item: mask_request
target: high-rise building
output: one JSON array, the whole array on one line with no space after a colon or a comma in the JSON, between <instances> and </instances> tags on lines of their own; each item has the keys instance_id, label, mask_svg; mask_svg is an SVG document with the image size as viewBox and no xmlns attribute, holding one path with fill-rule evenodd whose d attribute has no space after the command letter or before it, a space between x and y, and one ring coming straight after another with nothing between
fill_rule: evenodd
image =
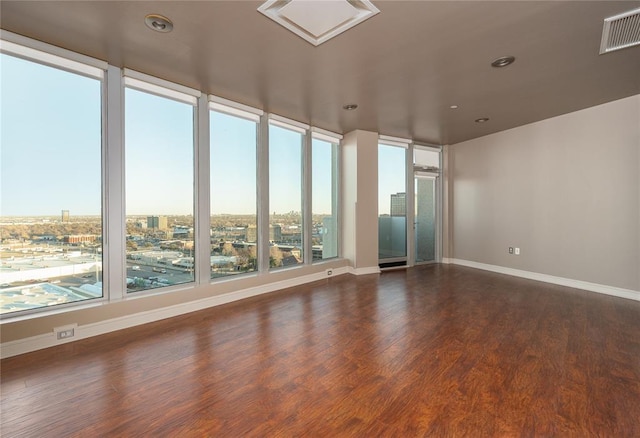
<instances>
[{"instance_id":1,"label":"high-rise building","mask_svg":"<svg viewBox=\"0 0 640 438\"><path fill-rule=\"evenodd\" d=\"M61 217L61 221L64 222L70 222L70 215L69 210L62 210Z\"/></svg>"},{"instance_id":2,"label":"high-rise building","mask_svg":"<svg viewBox=\"0 0 640 438\"><path fill-rule=\"evenodd\" d=\"M390 197L390 216L406 216L406 193L402 192L401 193L391 194Z\"/></svg>"},{"instance_id":3,"label":"high-rise building","mask_svg":"<svg viewBox=\"0 0 640 438\"><path fill-rule=\"evenodd\" d=\"M167 217L165 216L148 216L147 219L147 228L154 229L162 230L166 230L168 228L167 225Z\"/></svg>"}]
</instances>

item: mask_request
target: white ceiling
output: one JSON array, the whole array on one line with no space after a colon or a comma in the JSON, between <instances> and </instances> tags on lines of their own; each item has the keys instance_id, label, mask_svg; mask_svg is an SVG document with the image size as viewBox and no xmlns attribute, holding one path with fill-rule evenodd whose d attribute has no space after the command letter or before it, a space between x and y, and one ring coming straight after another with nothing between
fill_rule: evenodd
<instances>
[{"instance_id":1,"label":"white ceiling","mask_svg":"<svg viewBox=\"0 0 640 438\"><path fill-rule=\"evenodd\" d=\"M343 134L358 128L435 144L454 143L640 93L640 46L599 56L603 18L640 7L640 1L372 1L381 13L316 48L258 12L259 1L1 1L1 28L139 71ZM175 30L165 35L145 28L144 17L151 12L171 17ZM490 67L491 60L506 55L516 56L516 63L502 70ZM360 105L356 111L346 112L341 107L349 102ZM479 117L490 117L489 123L473 123Z\"/></svg>"}]
</instances>

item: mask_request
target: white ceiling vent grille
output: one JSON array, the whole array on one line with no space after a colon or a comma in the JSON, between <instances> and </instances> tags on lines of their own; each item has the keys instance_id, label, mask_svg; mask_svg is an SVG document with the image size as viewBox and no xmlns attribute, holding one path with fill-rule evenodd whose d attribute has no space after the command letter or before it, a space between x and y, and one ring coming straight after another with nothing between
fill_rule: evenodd
<instances>
[{"instance_id":1,"label":"white ceiling vent grille","mask_svg":"<svg viewBox=\"0 0 640 438\"><path fill-rule=\"evenodd\" d=\"M379 13L378 9L368 0L268 0L257 10L312 44L317 46Z\"/></svg>"},{"instance_id":2,"label":"white ceiling vent grille","mask_svg":"<svg viewBox=\"0 0 640 438\"><path fill-rule=\"evenodd\" d=\"M604 24L600 50L600 54L602 54L640 44L640 8L611 17L605 19Z\"/></svg>"}]
</instances>

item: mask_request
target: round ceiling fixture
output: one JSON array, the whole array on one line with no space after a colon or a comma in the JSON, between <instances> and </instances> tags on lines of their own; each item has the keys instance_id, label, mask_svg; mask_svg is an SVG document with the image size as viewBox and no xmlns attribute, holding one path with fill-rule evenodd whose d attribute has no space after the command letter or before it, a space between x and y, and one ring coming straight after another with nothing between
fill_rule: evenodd
<instances>
[{"instance_id":1,"label":"round ceiling fixture","mask_svg":"<svg viewBox=\"0 0 640 438\"><path fill-rule=\"evenodd\" d=\"M173 24L170 19L164 16L157 14L150 14L145 17L145 24L151 29L158 32L165 33L170 32L173 28Z\"/></svg>"},{"instance_id":2,"label":"round ceiling fixture","mask_svg":"<svg viewBox=\"0 0 640 438\"><path fill-rule=\"evenodd\" d=\"M483 118L479 118L474 121L477 123L484 123L490 120L489 118L485 117Z\"/></svg>"},{"instance_id":3,"label":"round ceiling fixture","mask_svg":"<svg viewBox=\"0 0 640 438\"><path fill-rule=\"evenodd\" d=\"M358 108L358 105L356 104L347 104L342 107L343 109L348 111L352 111Z\"/></svg>"},{"instance_id":4,"label":"round ceiling fixture","mask_svg":"<svg viewBox=\"0 0 640 438\"><path fill-rule=\"evenodd\" d=\"M513 56L505 56L499 58L495 60L491 63L491 66L497 68L502 68L507 66L511 64L515 61L515 57Z\"/></svg>"},{"instance_id":5,"label":"round ceiling fixture","mask_svg":"<svg viewBox=\"0 0 640 438\"><path fill-rule=\"evenodd\" d=\"M452 105L451 104L450 109L457 109L460 107L457 105Z\"/></svg>"}]
</instances>

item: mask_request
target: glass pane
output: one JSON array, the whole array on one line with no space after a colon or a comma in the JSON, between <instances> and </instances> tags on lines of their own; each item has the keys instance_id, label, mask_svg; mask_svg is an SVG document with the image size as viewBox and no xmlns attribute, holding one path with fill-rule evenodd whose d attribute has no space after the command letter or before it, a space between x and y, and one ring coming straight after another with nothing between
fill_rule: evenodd
<instances>
[{"instance_id":1,"label":"glass pane","mask_svg":"<svg viewBox=\"0 0 640 438\"><path fill-rule=\"evenodd\" d=\"M406 152L405 148L383 145L379 145L378 165L379 193L379 259L406 257Z\"/></svg>"},{"instance_id":2,"label":"glass pane","mask_svg":"<svg viewBox=\"0 0 640 438\"><path fill-rule=\"evenodd\" d=\"M193 107L187 104L128 88L125 93L126 206L127 292L133 292L194 281L194 167L193 154L194 146Z\"/></svg>"},{"instance_id":3,"label":"glass pane","mask_svg":"<svg viewBox=\"0 0 640 438\"><path fill-rule=\"evenodd\" d=\"M0 313L7 313L102 297L102 156L101 81L3 54L0 58L1 79L0 196Z\"/></svg>"},{"instance_id":4,"label":"glass pane","mask_svg":"<svg viewBox=\"0 0 640 438\"><path fill-rule=\"evenodd\" d=\"M313 260L318 260L338 257L337 209L337 177L338 155L338 145L316 139L312 139L312 219L313 223L312 230L312 246Z\"/></svg>"},{"instance_id":5,"label":"glass pane","mask_svg":"<svg viewBox=\"0 0 640 438\"><path fill-rule=\"evenodd\" d=\"M211 278L223 277L257 270L257 226L256 169L257 123L252 121L213 111L210 113L211 139L211 164L210 168L211 194Z\"/></svg>"},{"instance_id":6,"label":"glass pane","mask_svg":"<svg viewBox=\"0 0 640 438\"><path fill-rule=\"evenodd\" d=\"M299 133L276 126L270 125L269 130L269 208L270 212L269 221L270 263L271 268L291 266L303 263L302 181L302 157L303 135Z\"/></svg>"},{"instance_id":7,"label":"glass pane","mask_svg":"<svg viewBox=\"0 0 640 438\"><path fill-rule=\"evenodd\" d=\"M415 199L415 215L414 220L415 224L416 262L422 262L435 261L436 235L435 194L435 179L423 178L415 178L415 185L416 190Z\"/></svg>"}]
</instances>

